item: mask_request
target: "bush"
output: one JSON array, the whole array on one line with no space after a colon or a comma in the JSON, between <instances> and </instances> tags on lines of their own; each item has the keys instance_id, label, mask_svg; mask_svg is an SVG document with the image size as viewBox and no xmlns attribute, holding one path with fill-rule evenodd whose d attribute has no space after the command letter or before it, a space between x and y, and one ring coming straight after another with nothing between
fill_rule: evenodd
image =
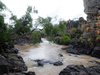
<instances>
[{"instance_id":1,"label":"bush","mask_svg":"<svg viewBox=\"0 0 100 75\"><path fill-rule=\"evenodd\" d=\"M11 32L9 32L9 30L7 28L7 24L4 23L4 18L1 14L0 16L0 42L11 42L12 41Z\"/></svg>"},{"instance_id":2,"label":"bush","mask_svg":"<svg viewBox=\"0 0 100 75\"><path fill-rule=\"evenodd\" d=\"M64 36L60 39L60 43L63 44L68 44L72 41L71 40L68 36Z\"/></svg>"},{"instance_id":3,"label":"bush","mask_svg":"<svg viewBox=\"0 0 100 75\"><path fill-rule=\"evenodd\" d=\"M75 38L79 38L81 36L82 32L80 29L77 28L75 29L76 28L70 30L70 37L71 39Z\"/></svg>"},{"instance_id":4,"label":"bush","mask_svg":"<svg viewBox=\"0 0 100 75\"><path fill-rule=\"evenodd\" d=\"M41 36L40 31L34 31L32 34L31 39L29 43L36 44L41 42Z\"/></svg>"}]
</instances>

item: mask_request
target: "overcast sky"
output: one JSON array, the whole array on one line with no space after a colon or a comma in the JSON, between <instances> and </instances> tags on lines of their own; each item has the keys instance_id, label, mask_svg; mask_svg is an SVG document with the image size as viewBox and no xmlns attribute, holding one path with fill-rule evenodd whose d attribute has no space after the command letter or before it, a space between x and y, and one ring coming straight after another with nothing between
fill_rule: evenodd
<instances>
[{"instance_id":1,"label":"overcast sky","mask_svg":"<svg viewBox=\"0 0 100 75\"><path fill-rule=\"evenodd\" d=\"M35 7L38 11L38 15L34 14L33 16L35 17L40 16L45 17L49 16L53 17L58 16L59 20L60 18L65 20L77 18L82 17L86 18L86 14L84 12L83 0L1 0L13 13L15 16L16 14L19 19L23 14L24 16L25 11L27 7L27 6L32 5L30 6L35 6Z\"/></svg>"}]
</instances>

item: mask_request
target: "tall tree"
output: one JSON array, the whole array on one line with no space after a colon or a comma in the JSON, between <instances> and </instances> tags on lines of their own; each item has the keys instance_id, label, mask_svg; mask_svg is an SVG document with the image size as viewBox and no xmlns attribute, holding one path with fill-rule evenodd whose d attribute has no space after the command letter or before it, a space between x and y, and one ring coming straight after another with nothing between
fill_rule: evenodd
<instances>
[{"instance_id":1,"label":"tall tree","mask_svg":"<svg viewBox=\"0 0 100 75\"><path fill-rule=\"evenodd\" d=\"M13 36L16 32L17 34L29 32L31 27L32 27L32 22L33 20L31 14L34 13L38 13L37 9L36 11L34 7L33 9L32 6L28 6L27 10L25 14L26 15L24 15L19 19L17 19L17 17L13 15L11 16L13 17L9 18L15 22L15 30L12 34Z\"/></svg>"}]
</instances>

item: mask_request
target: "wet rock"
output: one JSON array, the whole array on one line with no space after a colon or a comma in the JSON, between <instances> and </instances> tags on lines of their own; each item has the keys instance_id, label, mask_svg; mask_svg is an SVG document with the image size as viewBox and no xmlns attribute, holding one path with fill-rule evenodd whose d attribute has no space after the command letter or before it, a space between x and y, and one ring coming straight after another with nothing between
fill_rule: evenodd
<instances>
[{"instance_id":1,"label":"wet rock","mask_svg":"<svg viewBox=\"0 0 100 75\"><path fill-rule=\"evenodd\" d=\"M13 53L17 54L19 50L20 52L20 49L16 48L10 48L12 49L8 49L7 52L8 53Z\"/></svg>"},{"instance_id":2,"label":"wet rock","mask_svg":"<svg viewBox=\"0 0 100 75\"><path fill-rule=\"evenodd\" d=\"M59 73L59 75L89 75L89 74L86 68L82 65L70 65L68 66Z\"/></svg>"},{"instance_id":3,"label":"wet rock","mask_svg":"<svg viewBox=\"0 0 100 75\"><path fill-rule=\"evenodd\" d=\"M91 75L100 75L100 66L91 66L87 68L87 69L90 74Z\"/></svg>"},{"instance_id":4,"label":"wet rock","mask_svg":"<svg viewBox=\"0 0 100 75\"><path fill-rule=\"evenodd\" d=\"M95 57L96 57L100 58L100 47L95 47L93 50L91 55Z\"/></svg>"},{"instance_id":5,"label":"wet rock","mask_svg":"<svg viewBox=\"0 0 100 75\"><path fill-rule=\"evenodd\" d=\"M64 64L60 61L56 61L58 62L54 62L53 65L56 66L60 66Z\"/></svg>"},{"instance_id":6,"label":"wet rock","mask_svg":"<svg viewBox=\"0 0 100 75\"><path fill-rule=\"evenodd\" d=\"M59 66L64 64L60 61L55 59L46 60L42 59L42 60L37 59L39 60L35 60L33 61L37 62L38 67L41 66L42 68L45 64L50 63L48 64L53 64L55 66Z\"/></svg>"},{"instance_id":7,"label":"wet rock","mask_svg":"<svg viewBox=\"0 0 100 75\"><path fill-rule=\"evenodd\" d=\"M93 63L94 63L98 65L100 65L100 62L93 60L95 61L87 61Z\"/></svg>"},{"instance_id":8,"label":"wet rock","mask_svg":"<svg viewBox=\"0 0 100 75\"><path fill-rule=\"evenodd\" d=\"M63 57L63 55L61 54L58 55L61 57Z\"/></svg>"},{"instance_id":9,"label":"wet rock","mask_svg":"<svg viewBox=\"0 0 100 75\"><path fill-rule=\"evenodd\" d=\"M60 48L63 50L69 49L74 47L72 46L74 45L68 45L68 46L64 48Z\"/></svg>"},{"instance_id":10,"label":"wet rock","mask_svg":"<svg viewBox=\"0 0 100 75\"><path fill-rule=\"evenodd\" d=\"M25 75L36 75L35 72L27 72L29 73L25 73Z\"/></svg>"},{"instance_id":11,"label":"wet rock","mask_svg":"<svg viewBox=\"0 0 100 75\"><path fill-rule=\"evenodd\" d=\"M100 66L90 66L86 68L82 65L70 65L68 66L59 73L59 75L100 75Z\"/></svg>"},{"instance_id":12,"label":"wet rock","mask_svg":"<svg viewBox=\"0 0 100 75\"><path fill-rule=\"evenodd\" d=\"M66 49L66 52L69 53L76 54L80 55L81 54L77 51L79 50L71 49Z\"/></svg>"}]
</instances>

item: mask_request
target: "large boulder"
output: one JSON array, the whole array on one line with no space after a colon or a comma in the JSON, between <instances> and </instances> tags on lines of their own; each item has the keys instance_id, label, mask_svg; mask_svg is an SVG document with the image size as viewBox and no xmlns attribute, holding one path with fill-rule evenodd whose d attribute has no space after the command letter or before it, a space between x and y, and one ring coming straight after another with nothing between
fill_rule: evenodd
<instances>
[{"instance_id":1,"label":"large boulder","mask_svg":"<svg viewBox=\"0 0 100 75\"><path fill-rule=\"evenodd\" d=\"M8 69L7 69L9 65L9 64L6 59L5 57L0 55L0 75L2 75L4 73L8 73Z\"/></svg>"},{"instance_id":2,"label":"large boulder","mask_svg":"<svg viewBox=\"0 0 100 75\"><path fill-rule=\"evenodd\" d=\"M100 47L95 47L93 50L91 55L95 57L100 58Z\"/></svg>"},{"instance_id":3,"label":"large boulder","mask_svg":"<svg viewBox=\"0 0 100 75\"><path fill-rule=\"evenodd\" d=\"M9 55L6 59L4 56L0 55L0 74L3 75L1 74L12 72L13 73L14 72L18 72L27 71L27 67L24 62L21 56L17 55Z\"/></svg>"},{"instance_id":4,"label":"large boulder","mask_svg":"<svg viewBox=\"0 0 100 75\"><path fill-rule=\"evenodd\" d=\"M87 67L87 69L90 74L91 75L100 75L100 66L89 66L91 67Z\"/></svg>"},{"instance_id":5,"label":"large boulder","mask_svg":"<svg viewBox=\"0 0 100 75\"><path fill-rule=\"evenodd\" d=\"M70 65L68 66L59 73L59 75L100 75L100 66L90 66L86 68L82 65Z\"/></svg>"},{"instance_id":6,"label":"large boulder","mask_svg":"<svg viewBox=\"0 0 100 75\"><path fill-rule=\"evenodd\" d=\"M59 75L89 75L89 74L86 68L82 65L70 65L68 66L59 73Z\"/></svg>"},{"instance_id":7,"label":"large boulder","mask_svg":"<svg viewBox=\"0 0 100 75\"><path fill-rule=\"evenodd\" d=\"M14 72L16 72L27 71L27 67L24 62L22 57L18 55L12 55L7 58L7 61L9 64L8 68L9 66L9 71Z\"/></svg>"}]
</instances>

